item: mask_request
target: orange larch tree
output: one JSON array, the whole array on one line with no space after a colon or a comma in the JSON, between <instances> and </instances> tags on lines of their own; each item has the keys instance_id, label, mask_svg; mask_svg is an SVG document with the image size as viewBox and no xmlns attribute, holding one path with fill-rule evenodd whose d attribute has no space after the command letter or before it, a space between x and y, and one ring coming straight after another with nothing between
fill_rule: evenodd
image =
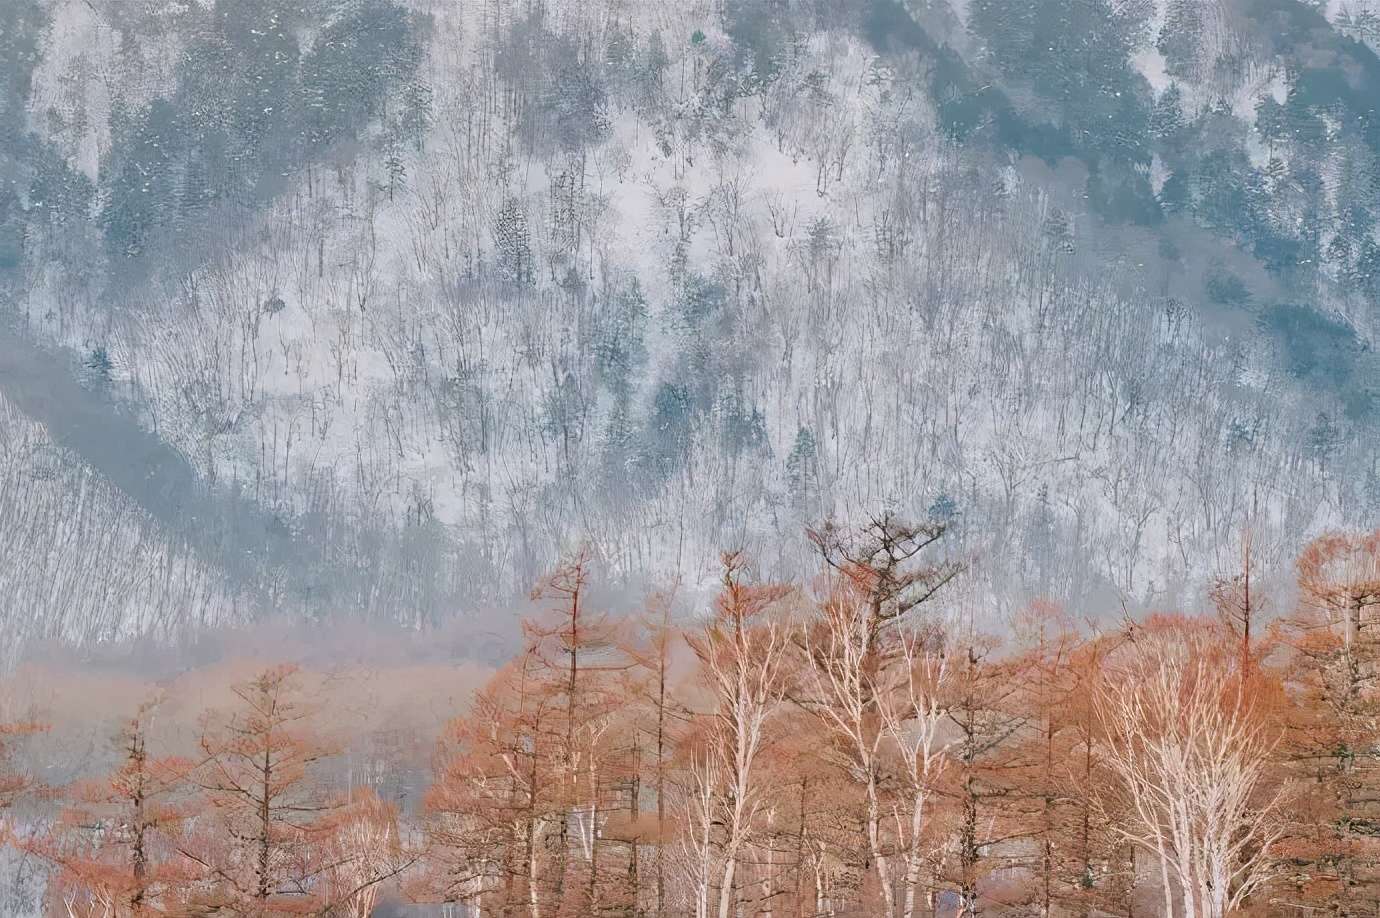
<instances>
[{"instance_id":1,"label":"orange larch tree","mask_svg":"<svg viewBox=\"0 0 1380 918\"><path fill-rule=\"evenodd\" d=\"M627 696L637 701L632 707L630 766L627 821L622 830L636 860L638 849L651 846L653 887L646 912L661 918L667 911L667 849L671 840L671 815L668 809L668 770L672 754L691 715L676 693L675 649L684 636L672 620L673 594L663 593L651 597L627 649L634 666L627 681ZM630 865L636 891L640 892L642 871L640 864ZM643 796L650 793L653 813L643 814Z\"/></svg>"},{"instance_id":2,"label":"orange larch tree","mask_svg":"<svg viewBox=\"0 0 1380 918\"><path fill-rule=\"evenodd\" d=\"M1285 622L1292 656L1288 680L1295 701L1282 752L1302 794L1283 843L1280 903L1340 915L1380 914L1380 746L1375 727L1380 717L1380 531L1362 536L1328 535L1306 547L1298 560L1299 608Z\"/></svg>"},{"instance_id":3,"label":"orange larch tree","mask_svg":"<svg viewBox=\"0 0 1380 918\"><path fill-rule=\"evenodd\" d=\"M560 914L591 914L611 904L602 900L626 887L615 879L617 866L602 862L612 839L600 830L614 810L628 767L629 746L617 733L630 724L624 709L624 676L635 664L628 654L625 623L591 607L589 591L593 559L586 548L562 564L533 591L534 600L552 602L550 608L524 619L523 631L534 662L533 690L543 693L561 736L555 779L562 803L555 827L560 855L553 864L554 904Z\"/></svg>"},{"instance_id":4,"label":"orange larch tree","mask_svg":"<svg viewBox=\"0 0 1380 918\"><path fill-rule=\"evenodd\" d=\"M1044 717L1056 723L1057 741L1049 758L1054 764L1044 780L1053 783L1057 817L1053 859L1058 883L1050 899L1082 915L1099 910L1112 914L1134 913L1137 859L1135 848L1116 833L1112 826L1125 815L1108 804L1113 795L1107 784L1114 779L1107 771L1102 754L1103 737L1095 702L1103 678L1106 659L1127 641L1126 633L1115 631L1091 637L1072 649L1061 684L1068 690L1051 699L1057 710L1044 712Z\"/></svg>"},{"instance_id":5,"label":"orange larch tree","mask_svg":"<svg viewBox=\"0 0 1380 918\"><path fill-rule=\"evenodd\" d=\"M472 711L450 723L438 749L436 779L426 795L429 868L420 887L423 895L444 902L460 902L478 911L540 918L555 912L548 868L554 859L565 857L563 848L552 850L553 824L565 817L560 785L556 777L565 757L560 745L563 734L548 694L537 685L536 656L530 647L516 660L498 673L475 699Z\"/></svg>"},{"instance_id":6,"label":"orange larch tree","mask_svg":"<svg viewBox=\"0 0 1380 918\"><path fill-rule=\"evenodd\" d=\"M58 867L47 892L56 913L60 908L68 915L96 915L117 918L180 914L189 885L198 877L198 869L176 850L176 840L191 808L186 779L194 764L188 759L154 756L149 749L150 726L158 707L157 699L143 704L124 724L115 738L121 755L120 766L104 778L80 782L66 790L67 803L51 833L28 842L27 847Z\"/></svg>"},{"instance_id":7,"label":"orange larch tree","mask_svg":"<svg viewBox=\"0 0 1380 918\"><path fill-rule=\"evenodd\" d=\"M187 825L177 849L202 868L202 882L193 897L195 908L261 916L311 914L333 907L327 872L338 867L327 858L331 839L345 810L321 779L318 770L335 748L318 734L313 722L316 709L306 701L296 666L275 666L232 688L238 704L228 710L207 714L200 742L203 760L191 777L203 796L204 808Z\"/></svg>"},{"instance_id":8,"label":"orange larch tree","mask_svg":"<svg viewBox=\"0 0 1380 918\"><path fill-rule=\"evenodd\" d=\"M636 897L634 875L643 828L625 815L639 804L638 741L635 712L624 702L636 689L629 684L636 659L630 654L624 624L591 607L592 556L583 549L545 578L533 592L533 599L550 605L523 620L524 649L520 659L498 674L477 698L473 711L450 724L438 754L438 777L427 797L433 868L425 882L429 896L507 911L521 906L531 917L589 914L628 906Z\"/></svg>"},{"instance_id":9,"label":"orange larch tree","mask_svg":"<svg viewBox=\"0 0 1380 918\"><path fill-rule=\"evenodd\" d=\"M1026 783L1035 760L1031 746L1021 742L1034 719L1029 691L1031 662L1028 656L1003 654L997 641L980 635L972 635L950 646L952 673L949 696L944 707L952 734L949 765L942 786L946 804L952 811L951 852L944 862L941 884L957 896L958 915L972 916L988 907L1017 897L1004 883L1022 861L1042 809Z\"/></svg>"},{"instance_id":10,"label":"orange larch tree","mask_svg":"<svg viewBox=\"0 0 1380 918\"><path fill-rule=\"evenodd\" d=\"M1029 813L1030 854L1025 866L1031 880L1025 895L1035 914L1047 918L1066 902L1076 899L1087 877L1081 873L1074 830L1080 820L1078 784L1070 781L1070 759L1080 740L1073 698L1081 686L1072 663L1083 643L1059 608L1045 602L1034 602L1023 611L1016 624L1017 637L1025 644L1026 705L1031 720L1012 740L1021 745L1020 755L1010 763L1024 772L1010 792L1010 807L1021 807Z\"/></svg>"}]
</instances>

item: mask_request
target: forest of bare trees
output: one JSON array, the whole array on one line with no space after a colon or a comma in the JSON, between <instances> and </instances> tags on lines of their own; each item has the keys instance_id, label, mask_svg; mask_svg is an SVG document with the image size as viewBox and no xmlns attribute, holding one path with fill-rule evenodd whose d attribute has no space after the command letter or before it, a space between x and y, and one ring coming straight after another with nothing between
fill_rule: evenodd
<instances>
[{"instance_id":1,"label":"forest of bare trees","mask_svg":"<svg viewBox=\"0 0 1380 918\"><path fill-rule=\"evenodd\" d=\"M1373 914L1380 899L1376 717L1380 534L1327 536L1310 544L1296 563L1297 591L1273 596L1262 589L1249 538L1242 541L1240 571L1219 581L1198 614L1160 613L1096 628L1076 611L1036 602L995 634L982 632L964 601L965 566L943 551L945 527L882 514L856 530L829 525L810 531L818 574L790 584L761 580L742 552L723 555L719 591L708 608L674 611L675 591L651 595L638 613L615 616L596 599L600 568L588 551L565 558L534 589L519 652L455 708L429 754L425 790L403 795L338 768L352 728L326 719L309 671L275 664L238 683L198 719L195 742L176 752L158 748L151 726L169 699L153 695L110 726L117 762L110 772L55 786L19 767L24 745L64 725L37 717L5 726L7 842L45 870L44 913L71 918L395 914L553 918L557 916L811 916L1140 915L1179 916ZM375 776L406 765L376 750Z\"/></svg>"}]
</instances>

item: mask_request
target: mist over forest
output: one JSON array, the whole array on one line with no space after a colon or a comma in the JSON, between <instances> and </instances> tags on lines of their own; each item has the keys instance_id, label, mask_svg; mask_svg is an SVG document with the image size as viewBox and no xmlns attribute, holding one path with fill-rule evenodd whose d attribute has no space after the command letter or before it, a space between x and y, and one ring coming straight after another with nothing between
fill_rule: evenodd
<instances>
[{"instance_id":1,"label":"mist over forest","mask_svg":"<svg viewBox=\"0 0 1380 918\"><path fill-rule=\"evenodd\" d=\"M652 659L635 623L713 632L662 649L660 680L724 677L720 627L770 619L768 643L732 645L764 674L809 642L811 608L836 628L839 590L871 608L866 653L884 622L906 623L868 675L921 667L937 620L978 660L1046 649L1050 621L1101 653L1120 628L1213 660L1196 625L1169 626L1156 612L1217 615L1244 644L1236 677L1273 699L1312 682L1297 676L1258 686L1298 606L1358 603L1343 630L1348 655L1380 590L1380 548L1361 537L1380 523L1380 2L1361 0L0 0L0 672L0 749L18 762L0 792L25 828L0 869L0 913L22 915L260 914L222 891L108 912L38 839L54 811L38 794L119 766L105 735L116 720L179 755L215 760L211 713L254 698L306 693L338 734L323 787L366 785L401 809L393 845L435 835L423 815L477 808L433 743L474 743L477 727L443 726L488 698L496 736L516 668L582 646L555 626L572 570L629 668ZM647 887L575 901L539 885L534 854L520 880L471 875L461 890L371 860L368 906L421 901L466 918L519 908L530 915L631 914L750 914L728 865L767 836L740 810L732 839L703 842L699 893L670 908L658 841L655 910ZM887 842L873 824L867 865L850 864L824 836L808 883L799 853L790 915L902 914L902 874L935 914L977 914L1035 869L1005 861L980 881L976 840L961 882L920 864L920 829ZM1192 904L1196 880L1179 878L1165 915L1286 914L1264 873L1233 876L1238 899ZM1084 837L1081 914L1117 914L1141 901L1094 869ZM559 838L596 863L597 807L563 798ZM348 914L299 871L302 914ZM742 869L773 903L787 882L759 865ZM924 586L933 617L915 625L905 595ZM1380 859L1339 888L1380 890ZM1150 684L1175 655L1126 663ZM625 842L637 865L638 774ZM156 729L139 720L150 692L165 700ZM571 674L565 744L579 733ZM1048 858L1041 916L1056 914Z\"/></svg>"}]
</instances>

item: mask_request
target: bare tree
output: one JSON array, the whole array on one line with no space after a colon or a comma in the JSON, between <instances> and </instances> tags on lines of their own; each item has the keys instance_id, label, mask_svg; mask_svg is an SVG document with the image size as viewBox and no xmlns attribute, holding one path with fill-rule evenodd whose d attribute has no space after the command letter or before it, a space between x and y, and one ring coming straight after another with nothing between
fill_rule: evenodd
<instances>
[{"instance_id":1,"label":"bare tree","mask_svg":"<svg viewBox=\"0 0 1380 918\"><path fill-rule=\"evenodd\" d=\"M805 656L798 701L816 714L832 739L829 750L835 761L864 792L864 835L880 887L886 916L896 915L895 883L890 852L894 846L884 835L885 806L880 789L882 744L888 733L882 708L900 667L903 685L911 678L904 670L913 660L915 634L899 630L912 611L931 599L962 570L958 564L946 561L928 565L913 565L920 553L940 540L946 532L943 523L908 525L889 512L870 520L854 538L846 535L830 522L808 534L828 566L837 573L838 581L819 607L819 613L802 628L798 642ZM895 719L901 716L893 704L887 712ZM907 870L916 865L909 857Z\"/></svg>"},{"instance_id":2,"label":"bare tree","mask_svg":"<svg viewBox=\"0 0 1380 918\"><path fill-rule=\"evenodd\" d=\"M722 865L718 885L717 918L729 918L734 906L736 876L741 852L753 836L762 808L766 778L759 759L768 738L769 722L784 698L788 641L784 627L769 618L770 609L787 593L783 587L749 585L743 581L745 561L738 553L727 553L723 559L722 589L712 615L700 634L688 640L698 659L713 703L706 732L707 755L713 758L720 778L714 823L720 827L718 844Z\"/></svg>"},{"instance_id":3,"label":"bare tree","mask_svg":"<svg viewBox=\"0 0 1380 918\"><path fill-rule=\"evenodd\" d=\"M883 628L898 621L920 605L928 601L963 571L962 563L946 559L932 564L916 565L921 553L940 542L948 531L944 522L907 523L891 510L870 518L853 537L831 521L806 533L826 563L854 583L867 598L866 643L870 653Z\"/></svg>"},{"instance_id":4,"label":"bare tree","mask_svg":"<svg viewBox=\"0 0 1380 918\"><path fill-rule=\"evenodd\" d=\"M884 709L881 699L887 689L876 682L891 675L876 673L876 662L870 653L868 604L848 583L822 604L818 621L806 624L801 639L808 661L801 678L807 687L801 698L807 708L816 714L822 727L832 739L824 753L865 791L864 835L878 877L888 918L895 915L895 890L888 847L884 839L881 761L886 713L900 714Z\"/></svg>"},{"instance_id":5,"label":"bare tree","mask_svg":"<svg viewBox=\"0 0 1380 918\"><path fill-rule=\"evenodd\" d=\"M1217 578L1212 584L1211 596L1225 625L1240 638L1240 667L1243 674L1249 672L1253 655L1253 640L1259 638L1258 632L1253 638L1253 628L1261 617L1263 599L1261 595L1254 546L1254 533L1248 528L1242 532L1240 569L1232 575Z\"/></svg>"},{"instance_id":6,"label":"bare tree","mask_svg":"<svg viewBox=\"0 0 1380 918\"><path fill-rule=\"evenodd\" d=\"M902 637L902 657L904 668L897 689L882 693L879 711L887 736L900 757L900 775L906 794L891 806L896 825L897 846L903 853L904 870L901 891L901 914L906 918L914 917L922 869L929 854L926 835L930 803L946 770L950 742L942 730L946 718L951 676L942 635L932 632L927 634L909 633Z\"/></svg>"},{"instance_id":7,"label":"bare tree","mask_svg":"<svg viewBox=\"0 0 1380 918\"><path fill-rule=\"evenodd\" d=\"M322 911L345 918L370 918L378 901L384 879L396 876L416 861L417 855L406 850L400 837L396 808L381 800L371 788L355 789L321 846L327 866L325 876L327 883L326 904Z\"/></svg>"},{"instance_id":8,"label":"bare tree","mask_svg":"<svg viewBox=\"0 0 1380 918\"><path fill-rule=\"evenodd\" d=\"M1221 918L1241 906L1271 875L1270 846L1280 835L1281 789L1272 785L1267 767L1276 739L1260 703L1246 695L1236 657L1214 629L1188 624L1145 635L1130 646L1097 695L1097 712L1106 737L1106 763L1115 776L1127 817L1114 825L1117 832L1151 856L1159 869L1165 918Z\"/></svg>"}]
</instances>

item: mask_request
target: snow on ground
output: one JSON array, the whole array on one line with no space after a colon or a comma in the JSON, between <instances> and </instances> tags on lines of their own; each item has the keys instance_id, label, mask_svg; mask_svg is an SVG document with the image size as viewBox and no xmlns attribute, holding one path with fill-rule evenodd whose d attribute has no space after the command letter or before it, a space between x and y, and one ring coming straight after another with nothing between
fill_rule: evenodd
<instances>
[{"instance_id":1,"label":"snow on ground","mask_svg":"<svg viewBox=\"0 0 1380 918\"><path fill-rule=\"evenodd\" d=\"M1257 355L1234 378L1224 348L1150 294L1133 303L1097 283L1071 281L1066 258L1046 238L1049 208L1037 190L1009 187L1001 195L948 156L920 104L879 77L869 50L853 39L816 34L787 65L780 85L796 89L769 114L755 97L707 120L703 105L711 58L728 40L709 27L695 44L687 36L710 18L693 5L633 4L633 22L665 29L671 54L665 110L655 123L633 105L613 100L607 136L583 156L476 146L472 124L486 120L485 143L503 145L511 127L482 93L486 3L436 8L435 119L421 152L407 152L405 185L389 193L377 157L314 167L213 259L114 321L97 304L52 303L44 334L73 349L104 340L121 379L158 431L212 481L242 483L261 504L291 516L322 512L393 527L434 519L456 545L487 544L503 588L523 588L534 567L582 536L593 539L617 575L708 581L719 548L745 545L774 570L800 563L804 522L888 504L922 514L943 498L957 507L966 549L984 558L976 577L1004 595L1046 593L1071 600L1112 594L1144 604L1190 599L1250 515L1300 537L1341 520L1339 485L1324 469L1299 464L1295 419L1272 403L1285 392ZM590 330L634 277L646 301L646 363L630 414L648 418L661 382L674 382L694 338L676 319L682 280L669 269L677 258L724 290L715 348L731 371L719 384L764 413L768 444L752 454L732 452L708 424L663 486L612 506L600 488L612 400L591 371ZM518 287L496 277L500 217L514 201L526 221L534 282ZM810 485L794 488L787 463L803 430L817 443ZM551 4L556 27L602 28L591 3ZM1236 110L1278 86L1264 75L1231 101ZM53 94L75 63L54 60L39 80ZM1234 424L1263 432L1230 452L1224 445ZM1157 53L1136 59L1152 84L1164 83ZM91 28L70 3L63 34Z\"/></svg>"}]
</instances>

